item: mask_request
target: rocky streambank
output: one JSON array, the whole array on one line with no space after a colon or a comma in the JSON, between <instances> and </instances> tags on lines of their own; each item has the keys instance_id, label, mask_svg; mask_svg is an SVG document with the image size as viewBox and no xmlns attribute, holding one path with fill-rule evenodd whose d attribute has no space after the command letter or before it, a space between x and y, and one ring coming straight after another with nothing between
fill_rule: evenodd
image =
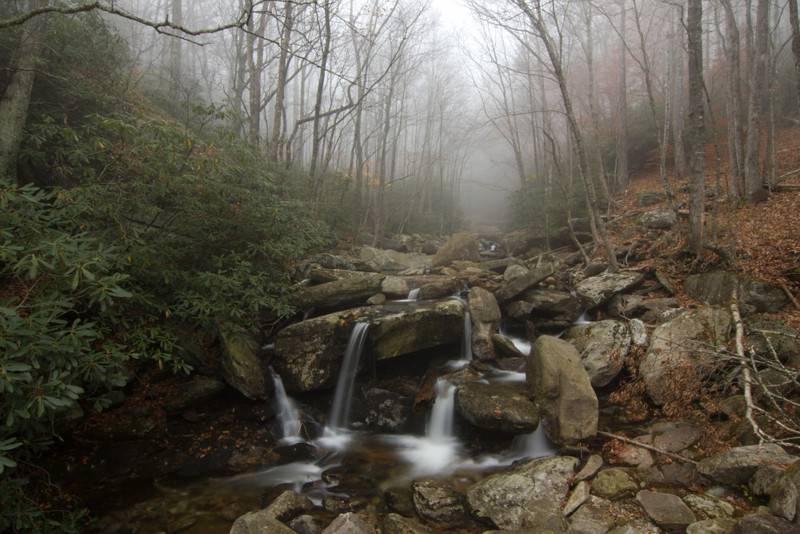
<instances>
[{"instance_id":1,"label":"rocky streambank","mask_svg":"<svg viewBox=\"0 0 800 534\"><path fill-rule=\"evenodd\" d=\"M202 373L159 399L164 423L201 421L209 433L222 426L238 435L226 453L208 450L217 462L207 463L184 451L181 459L162 450L164 466L150 476L173 481L158 498L108 513L94 528L99 532L301 532L482 532L487 531L603 533L662 532L799 532L797 497L800 486L796 450L764 442L759 432L772 427L766 413L753 414L753 388L744 387L744 368L736 350L737 333L745 335L750 361L777 362L758 367L767 399L796 399L796 371L800 366L798 333L769 315L789 302L781 289L728 272L710 272L690 278L684 289L694 300L677 291L665 273L635 262L636 254L625 252L628 267L612 274L600 263L583 264L575 251L537 253L525 236L513 235L504 240L459 233L444 243L407 235L386 242L387 250L363 246L348 254L321 254L302 261L295 270L298 320L263 339L263 335L220 324L218 361L207 361ZM499 453L541 426L557 453L489 469L421 476L389 488L376 473L392 460L369 454L314 475L328 488L324 497L308 499L310 488L277 483L250 500L235 496L211 499L194 486L200 505L188 506L174 483L176 474L201 465L214 475L270 469L296 460L314 458L313 444L280 445L274 411L263 407L276 395L271 370L304 409L298 436L312 440L321 432L350 334L358 323L369 324L352 400L351 429L400 435L420 430L436 396L434 385L440 379L453 385L457 431L472 454ZM152 420L152 411L104 433L115 445L168 440L169 430L136 428ZM64 478L75 480L88 471L106 483L110 466L79 466ZM455 369L447 362L464 359L465 345L473 359ZM101 436L95 436L94 458L101 464ZM229 409L220 412L208 407L224 398Z\"/></svg>"}]
</instances>

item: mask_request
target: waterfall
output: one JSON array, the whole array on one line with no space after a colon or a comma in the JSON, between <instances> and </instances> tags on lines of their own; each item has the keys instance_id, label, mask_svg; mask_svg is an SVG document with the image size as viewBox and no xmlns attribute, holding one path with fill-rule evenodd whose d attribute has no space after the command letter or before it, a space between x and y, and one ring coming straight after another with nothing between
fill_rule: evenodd
<instances>
[{"instance_id":1,"label":"waterfall","mask_svg":"<svg viewBox=\"0 0 800 534\"><path fill-rule=\"evenodd\" d=\"M281 441L292 443L303 441L300 437L301 424L299 411L294 402L286 393L283 383L279 375L270 367L270 372L272 376L275 387L275 397L278 408L278 418L281 424L282 430L282 437Z\"/></svg>"},{"instance_id":2,"label":"waterfall","mask_svg":"<svg viewBox=\"0 0 800 534\"><path fill-rule=\"evenodd\" d=\"M558 453L558 449L550 440L545 433L543 425L539 424L536 430L532 433L525 435L520 435L515 437L512 447L513 451L519 454L526 458L537 458L545 456L551 456Z\"/></svg>"},{"instance_id":3,"label":"waterfall","mask_svg":"<svg viewBox=\"0 0 800 534\"><path fill-rule=\"evenodd\" d=\"M360 322L355 325L350 335L338 377L333 403L328 422L328 426L335 429L346 429L349 421L350 404L358 365L365 341L369 323Z\"/></svg>"},{"instance_id":4,"label":"waterfall","mask_svg":"<svg viewBox=\"0 0 800 534\"><path fill-rule=\"evenodd\" d=\"M427 432L427 437L434 441L444 441L453 437L453 428L455 401L454 400L456 387L448 381L440 378L435 385L436 399L433 406L428 423Z\"/></svg>"},{"instance_id":5,"label":"waterfall","mask_svg":"<svg viewBox=\"0 0 800 534\"><path fill-rule=\"evenodd\" d=\"M415 288L410 290L406 299L408 301L418 301L420 298L420 288Z\"/></svg>"},{"instance_id":6,"label":"waterfall","mask_svg":"<svg viewBox=\"0 0 800 534\"><path fill-rule=\"evenodd\" d=\"M473 359L472 346L472 335L471 316L467 305L465 305L463 334L461 350L461 361L470 361Z\"/></svg>"}]
</instances>

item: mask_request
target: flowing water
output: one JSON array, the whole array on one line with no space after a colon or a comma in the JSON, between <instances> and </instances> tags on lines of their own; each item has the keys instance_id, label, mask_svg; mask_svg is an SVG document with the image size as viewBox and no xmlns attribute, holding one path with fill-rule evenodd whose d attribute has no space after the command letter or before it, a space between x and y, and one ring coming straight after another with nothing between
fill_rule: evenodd
<instances>
[{"instance_id":1,"label":"flowing water","mask_svg":"<svg viewBox=\"0 0 800 534\"><path fill-rule=\"evenodd\" d=\"M357 323L350 336L338 378L333 403L328 422L328 426L334 429L346 429L348 425L351 401L355 379L361 354L366 339L369 323Z\"/></svg>"},{"instance_id":2,"label":"flowing water","mask_svg":"<svg viewBox=\"0 0 800 534\"><path fill-rule=\"evenodd\" d=\"M271 368L270 369L275 387L275 399L278 410L278 419L281 424L282 434L281 442L288 444L301 442L304 440L300 437L301 427L300 413L294 401L287 394L280 376Z\"/></svg>"}]
</instances>

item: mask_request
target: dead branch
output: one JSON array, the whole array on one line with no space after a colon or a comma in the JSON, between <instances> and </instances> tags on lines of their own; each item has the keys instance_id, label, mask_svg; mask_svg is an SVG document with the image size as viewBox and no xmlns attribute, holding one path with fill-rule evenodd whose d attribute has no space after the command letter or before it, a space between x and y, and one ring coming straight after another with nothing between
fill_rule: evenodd
<instances>
[{"instance_id":1,"label":"dead branch","mask_svg":"<svg viewBox=\"0 0 800 534\"><path fill-rule=\"evenodd\" d=\"M800 309L800 304L796 299L787 286L783 283L780 284L780 285L795 307L796 309Z\"/></svg>"},{"instance_id":2,"label":"dead branch","mask_svg":"<svg viewBox=\"0 0 800 534\"><path fill-rule=\"evenodd\" d=\"M698 462L680 455L669 452L651 445L646 444L623 436L608 432L602 431L597 431L597 434L608 438L618 440L668 457L682 462L696 465Z\"/></svg>"},{"instance_id":3,"label":"dead branch","mask_svg":"<svg viewBox=\"0 0 800 534\"><path fill-rule=\"evenodd\" d=\"M752 377L750 368L746 363L742 363L742 367L744 378L744 395L746 404L745 411L745 415L760 443L764 443L765 435L756 421L753 415L754 407L754 403L752 395ZM731 303L731 310L736 330L735 340L737 353L743 362L745 361L744 335L744 328L737 302L738 298L738 292L734 289L733 299Z\"/></svg>"}]
</instances>

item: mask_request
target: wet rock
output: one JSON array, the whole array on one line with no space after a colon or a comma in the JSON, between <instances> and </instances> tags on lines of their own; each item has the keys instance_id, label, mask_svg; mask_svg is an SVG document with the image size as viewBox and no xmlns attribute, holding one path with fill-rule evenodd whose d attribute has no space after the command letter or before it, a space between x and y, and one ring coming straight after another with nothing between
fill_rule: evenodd
<instances>
[{"instance_id":1,"label":"wet rock","mask_svg":"<svg viewBox=\"0 0 800 534\"><path fill-rule=\"evenodd\" d=\"M642 506L648 516L660 527L669 531L684 531L690 524L695 522L696 518L694 514L678 496L670 494L643 490L637 493L636 498Z\"/></svg>"},{"instance_id":2,"label":"wet rock","mask_svg":"<svg viewBox=\"0 0 800 534\"><path fill-rule=\"evenodd\" d=\"M227 383L239 391L245 396L251 399L268 399L272 397L274 388L267 361L257 341L244 329L230 323L219 323L219 330L222 360L221 364L223 377Z\"/></svg>"},{"instance_id":3,"label":"wet rock","mask_svg":"<svg viewBox=\"0 0 800 534\"><path fill-rule=\"evenodd\" d=\"M607 273L596 276L587 278L579 283L576 287L576 293L584 302L587 309L593 309L603 304L616 294L626 292L642 283L644 277L639 273L634 272L620 273Z\"/></svg>"},{"instance_id":4,"label":"wet rock","mask_svg":"<svg viewBox=\"0 0 800 534\"><path fill-rule=\"evenodd\" d=\"M374 534L376 530L355 513L349 512L340 515L329 525L322 532L322 534Z\"/></svg>"},{"instance_id":5,"label":"wet rock","mask_svg":"<svg viewBox=\"0 0 800 534\"><path fill-rule=\"evenodd\" d=\"M468 382L457 387L456 394L456 410L471 424L483 430L515 434L531 433L538 425L538 413L533 403L527 397L525 385L520 383L502 383L490 384L475 382Z\"/></svg>"},{"instance_id":6,"label":"wet rock","mask_svg":"<svg viewBox=\"0 0 800 534\"><path fill-rule=\"evenodd\" d=\"M478 241L475 235L464 233L458 233L451 236L447 243L437 251L432 261L432 267L447 266L458 260L480 262L480 249Z\"/></svg>"},{"instance_id":7,"label":"wet rock","mask_svg":"<svg viewBox=\"0 0 800 534\"><path fill-rule=\"evenodd\" d=\"M713 353L716 345L726 342L730 338L731 316L727 310L714 308L701 308L687 313L656 328L652 335L652 340L648 351L639 368L643 380L648 394L655 404L660 405L679 400L685 392L687 386L704 377L712 370L715 360Z\"/></svg>"},{"instance_id":8,"label":"wet rock","mask_svg":"<svg viewBox=\"0 0 800 534\"><path fill-rule=\"evenodd\" d=\"M169 398L162 404L168 414L175 414L198 406L212 399L226 389L223 381L215 377L208 377L198 376L187 382L179 385L178 390L176 395Z\"/></svg>"},{"instance_id":9,"label":"wet rock","mask_svg":"<svg viewBox=\"0 0 800 534\"><path fill-rule=\"evenodd\" d=\"M732 531L732 534L798 534L798 526L784 519L771 515L748 515L737 522Z\"/></svg>"},{"instance_id":10,"label":"wet rock","mask_svg":"<svg viewBox=\"0 0 800 534\"><path fill-rule=\"evenodd\" d=\"M254 512L250 512L238 518L231 527L230 534L259 534L267 531L278 534L294 534L294 531L275 518L272 514L268 513L264 510Z\"/></svg>"},{"instance_id":11,"label":"wet rock","mask_svg":"<svg viewBox=\"0 0 800 534\"><path fill-rule=\"evenodd\" d=\"M504 283L494 292L497 301L501 303L507 302L526 290L530 289L552 275L554 271L553 265L544 265L531 270Z\"/></svg>"},{"instance_id":12,"label":"wet rock","mask_svg":"<svg viewBox=\"0 0 800 534\"><path fill-rule=\"evenodd\" d=\"M384 432L397 432L404 426L412 414L413 398L383 387L370 387L363 390L368 412L365 422L369 429Z\"/></svg>"},{"instance_id":13,"label":"wet rock","mask_svg":"<svg viewBox=\"0 0 800 534\"><path fill-rule=\"evenodd\" d=\"M297 493L291 490L288 490L283 493L268 506L263 511L271 515L280 521L285 523L290 520L312 509L314 504L305 496Z\"/></svg>"},{"instance_id":14,"label":"wet rock","mask_svg":"<svg viewBox=\"0 0 800 534\"><path fill-rule=\"evenodd\" d=\"M677 225L677 217L674 211L668 210L666 211L652 210L644 213L639 220L640 224L646 228L657 229L669 229Z\"/></svg>"},{"instance_id":15,"label":"wet rock","mask_svg":"<svg viewBox=\"0 0 800 534\"><path fill-rule=\"evenodd\" d=\"M369 336L373 344L374 356L377 360L391 358L425 349L461 341L464 324L464 311L461 302L455 299L431 302L426 306L421 304L406 312L385 314L373 320Z\"/></svg>"},{"instance_id":16,"label":"wet rock","mask_svg":"<svg viewBox=\"0 0 800 534\"><path fill-rule=\"evenodd\" d=\"M384 494L384 499L388 508L399 514L406 516L413 515L414 511L415 511L412 492L408 487L397 487L388 489Z\"/></svg>"},{"instance_id":17,"label":"wet rock","mask_svg":"<svg viewBox=\"0 0 800 534\"><path fill-rule=\"evenodd\" d=\"M526 366L528 392L532 395L537 406L548 437L557 444L571 443L594 436L597 430L598 414L598 401L587 373L574 346L567 342L550 336L540 336L533 345Z\"/></svg>"},{"instance_id":18,"label":"wet rock","mask_svg":"<svg viewBox=\"0 0 800 534\"><path fill-rule=\"evenodd\" d=\"M683 287L687 294L702 302L706 302L712 305L727 306L732 301L734 292L738 292L738 303L743 314L752 311L764 313L773 313L778 311L788 302L788 298L780 287L774 286L758 280L746 279L735 273L723 271L717 271L688 276Z\"/></svg>"},{"instance_id":19,"label":"wet rock","mask_svg":"<svg viewBox=\"0 0 800 534\"><path fill-rule=\"evenodd\" d=\"M405 299L412 289L420 289L420 299L435 299L453 295L461 288L461 283L454 277L438 275L430 275L418 276L386 276L381 284L381 291L391 299Z\"/></svg>"},{"instance_id":20,"label":"wet rock","mask_svg":"<svg viewBox=\"0 0 800 534\"><path fill-rule=\"evenodd\" d=\"M687 527L686 532L688 534L731 534L737 521L732 519L709 519L693 523Z\"/></svg>"},{"instance_id":21,"label":"wet rock","mask_svg":"<svg viewBox=\"0 0 800 534\"><path fill-rule=\"evenodd\" d=\"M412 519L404 517L398 514L390 513L384 518L382 526L382 534L433 534L433 531L429 528Z\"/></svg>"},{"instance_id":22,"label":"wet rock","mask_svg":"<svg viewBox=\"0 0 800 534\"><path fill-rule=\"evenodd\" d=\"M746 484L759 467L766 464L775 464L779 465L793 463L798 458L788 454L783 448L776 444L756 445L737 447L721 452L700 461L698 465L698 471L719 484Z\"/></svg>"},{"instance_id":23,"label":"wet rock","mask_svg":"<svg viewBox=\"0 0 800 534\"><path fill-rule=\"evenodd\" d=\"M419 516L443 528L451 528L464 523L468 519L463 496L457 492L451 484L443 481L432 479L419 479L412 482L412 491L415 508Z\"/></svg>"},{"instance_id":24,"label":"wet rock","mask_svg":"<svg viewBox=\"0 0 800 534\"><path fill-rule=\"evenodd\" d=\"M583 312L582 304L577 297L568 292L545 288L534 288L524 292L506 306L508 314L515 318L521 318L529 316L542 317L570 322L575 321Z\"/></svg>"},{"instance_id":25,"label":"wet rock","mask_svg":"<svg viewBox=\"0 0 800 534\"><path fill-rule=\"evenodd\" d=\"M600 499L594 498L580 507L569 519L571 530L574 534L605 534L615 526L616 520L610 510L610 503Z\"/></svg>"},{"instance_id":26,"label":"wet rock","mask_svg":"<svg viewBox=\"0 0 800 534\"><path fill-rule=\"evenodd\" d=\"M310 515L301 515L291 521L288 525L292 530L298 534L320 534L323 529L322 523Z\"/></svg>"},{"instance_id":27,"label":"wet rock","mask_svg":"<svg viewBox=\"0 0 800 534\"><path fill-rule=\"evenodd\" d=\"M644 487L646 481L641 473L634 469L626 468L609 468L601 471L596 475L592 482L592 493L600 497L611 500L616 500L633 496Z\"/></svg>"},{"instance_id":28,"label":"wet rock","mask_svg":"<svg viewBox=\"0 0 800 534\"><path fill-rule=\"evenodd\" d=\"M294 306L301 308L327 308L347 306L362 304L369 298L381 290L381 283L384 278L382 274L353 271L344 271L350 274L345 278L316 285L299 288L289 299Z\"/></svg>"},{"instance_id":29,"label":"wet rock","mask_svg":"<svg viewBox=\"0 0 800 534\"><path fill-rule=\"evenodd\" d=\"M570 328L565 334L563 339L572 343L580 353L581 361L589 376L592 386L597 387L603 387L610 383L620 372L624 364L624 360L629 351L631 343L631 336L627 326L614 320L604 320L585 325L580 325Z\"/></svg>"},{"instance_id":30,"label":"wet rock","mask_svg":"<svg viewBox=\"0 0 800 534\"><path fill-rule=\"evenodd\" d=\"M476 286L470 290L468 301L472 330L471 342L473 356L480 360L494 360L496 356L492 339L492 335L498 332L502 316L497 301L492 293L480 287Z\"/></svg>"},{"instance_id":31,"label":"wet rock","mask_svg":"<svg viewBox=\"0 0 800 534\"><path fill-rule=\"evenodd\" d=\"M524 359L526 357L514 344L511 340L499 333L494 333L491 338L494 348L501 358L520 358Z\"/></svg>"}]
</instances>

